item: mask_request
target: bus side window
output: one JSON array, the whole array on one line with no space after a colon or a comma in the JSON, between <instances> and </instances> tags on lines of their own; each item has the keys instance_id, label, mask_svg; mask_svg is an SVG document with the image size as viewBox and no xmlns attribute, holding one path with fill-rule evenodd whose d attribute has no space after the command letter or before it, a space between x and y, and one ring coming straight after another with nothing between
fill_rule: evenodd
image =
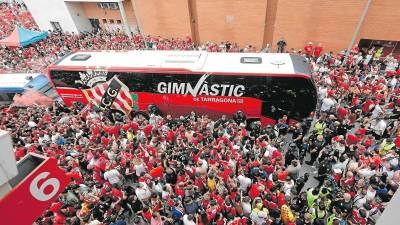
<instances>
[{"instance_id":1,"label":"bus side window","mask_svg":"<svg viewBox=\"0 0 400 225\"><path fill-rule=\"evenodd\" d=\"M255 89L255 96L257 96L257 98L262 99L266 97L264 96L267 96L269 91L268 84L267 80L265 76L257 76L253 77L254 81L251 81L251 82L257 85Z\"/></svg>"},{"instance_id":2,"label":"bus side window","mask_svg":"<svg viewBox=\"0 0 400 225\"><path fill-rule=\"evenodd\" d=\"M146 85L144 82L147 80L143 78L145 74L133 73L117 73L119 74L114 74L111 76L117 75L119 80L123 83L129 88L131 92L137 92L148 91L146 90L145 89Z\"/></svg>"},{"instance_id":3,"label":"bus side window","mask_svg":"<svg viewBox=\"0 0 400 225\"><path fill-rule=\"evenodd\" d=\"M51 78L53 82L56 87L65 87L76 88L80 88L83 86L82 85L75 82L80 80L79 72L77 71L52 71L51 74Z\"/></svg>"},{"instance_id":4,"label":"bus side window","mask_svg":"<svg viewBox=\"0 0 400 225\"><path fill-rule=\"evenodd\" d=\"M267 94L269 87L268 89L268 84L265 76L241 76L231 75L227 75L223 77L225 77L224 84L233 85L237 86L238 85L242 85L245 87L244 96L256 98L261 100L265 100L265 95Z\"/></svg>"}]
</instances>

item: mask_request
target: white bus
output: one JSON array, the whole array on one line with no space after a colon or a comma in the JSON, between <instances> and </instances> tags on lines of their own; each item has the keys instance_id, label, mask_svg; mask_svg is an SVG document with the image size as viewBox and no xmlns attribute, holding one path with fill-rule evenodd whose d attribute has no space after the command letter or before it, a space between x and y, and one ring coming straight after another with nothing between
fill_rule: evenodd
<instances>
[{"instance_id":1,"label":"white bus","mask_svg":"<svg viewBox=\"0 0 400 225\"><path fill-rule=\"evenodd\" d=\"M68 106L76 102L88 103L88 93L98 97L99 101L105 99L102 91L96 90L105 87L104 83L115 77L127 86L133 101L128 101L130 105L118 104L122 107L131 107L136 111L146 111L149 106L156 106L162 113L176 116L188 114L192 111L201 114L207 114L213 119L225 114L229 116L239 110L243 111L249 119L260 119L262 123L275 123L278 118L287 115L290 119L299 121L306 117L315 109L317 101L316 90L309 65L302 56L287 54L243 53L215 53L196 51L80 51L68 55L48 67L49 76L58 93Z\"/></svg>"}]
</instances>

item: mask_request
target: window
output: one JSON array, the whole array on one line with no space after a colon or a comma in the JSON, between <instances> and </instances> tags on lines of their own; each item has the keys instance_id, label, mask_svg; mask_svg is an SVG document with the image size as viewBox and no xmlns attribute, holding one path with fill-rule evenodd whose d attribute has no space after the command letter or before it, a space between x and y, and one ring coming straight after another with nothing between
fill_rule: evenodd
<instances>
[{"instance_id":1,"label":"window","mask_svg":"<svg viewBox=\"0 0 400 225\"><path fill-rule=\"evenodd\" d=\"M91 55L89 54L78 54L74 56L71 58L71 61L85 61L91 57Z\"/></svg>"},{"instance_id":2,"label":"window","mask_svg":"<svg viewBox=\"0 0 400 225\"><path fill-rule=\"evenodd\" d=\"M99 19L91 18L89 18L89 21L91 25L94 30L99 30L101 29L100 24L100 23Z\"/></svg>"},{"instance_id":3,"label":"window","mask_svg":"<svg viewBox=\"0 0 400 225\"><path fill-rule=\"evenodd\" d=\"M103 24L104 23L107 23L107 19L102 19Z\"/></svg>"},{"instance_id":4,"label":"window","mask_svg":"<svg viewBox=\"0 0 400 225\"><path fill-rule=\"evenodd\" d=\"M112 77L117 76L119 80L127 86L131 91L142 92L156 92L159 80L153 79L153 75L149 73L128 73L112 72L108 72L107 76L107 80L110 80ZM82 89L91 88L83 84L79 82L81 78L79 73L84 71L51 71L51 78L53 82L56 87L64 87ZM159 79L166 76L163 73L156 77Z\"/></svg>"},{"instance_id":5,"label":"window","mask_svg":"<svg viewBox=\"0 0 400 225\"><path fill-rule=\"evenodd\" d=\"M315 88L310 80L302 78L286 77L266 77L267 82L267 86L265 90L265 93L261 96L264 102L262 110L262 114L276 119L283 116L283 115L287 115L292 118L303 118L307 116L311 111L315 110L316 98Z\"/></svg>"},{"instance_id":6,"label":"window","mask_svg":"<svg viewBox=\"0 0 400 225\"><path fill-rule=\"evenodd\" d=\"M262 58L260 57L241 57L240 62L244 64L261 64L262 62Z\"/></svg>"},{"instance_id":7,"label":"window","mask_svg":"<svg viewBox=\"0 0 400 225\"><path fill-rule=\"evenodd\" d=\"M59 22L56 22L50 21L50 23L54 31L62 31L62 30L61 26Z\"/></svg>"},{"instance_id":8,"label":"window","mask_svg":"<svg viewBox=\"0 0 400 225\"><path fill-rule=\"evenodd\" d=\"M121 20L116 20L117 24L121 24Z\"/></svg>"},{"instance_id":9,"label":"window","mask_svg":"<svg viewBox=\"0 0 400 225\"><path fill-rule=\"evenodd\" d=\"M98 8L107 9L118 10L119 8L118 3L112 2L98 2L100 3L96 3L96 4Z\"/></svg>"},{"instance_id":10,"label":"window","mask_svg":"<svg viewBox=\"0 0 400 225\"><path fill-rule=\"evenodd\" d=\"M118 3L109 3L109 8L112 9L116 10L119 9Z\"/></svg>"},{"instance_id":11,"label":"window","mask_svg":"<svg viewBox=\"0 0 400 225\"><path fill-rule=\"evenodd\" d=\"M59 87L78 88L87 88L82 85L75 82L80 80L79 72L75 71L52 71L51 74L51 78L55 86L55 87Z\"/></svg>"},{"instance_id":12,"label":"window","mask_svg":"<svg viewBox=\"0 0 400 225\"><path fill-rule=\"evenodd\" d=\"M110 76L108 76L108 79L110 79L115 75L117 75L119 80L127 86L130 90L130 91L141 92L152 92L152 85L151 83L153 79L152 78L152 74L142 73L115 73Z\"/></svg>"},{"instance_id":13,"label":"window","mask_svg":"<svg viewBox=\"0 0 400 225\"><path fill-rule=\"evenodd\" d=\"M113 24L114 22L113 18L112 20L111 18L109 21L110 24Z\"/></svg>"},{"instance_id":14,"label":"window","mask_svg":"<svg viewBox=\"0 0 400 225\"><path fill-rule=\"evenodd\" d=\"M109 8L109 3L102 3L102 8L107 9Z\"/></svg>"}]
</instances>

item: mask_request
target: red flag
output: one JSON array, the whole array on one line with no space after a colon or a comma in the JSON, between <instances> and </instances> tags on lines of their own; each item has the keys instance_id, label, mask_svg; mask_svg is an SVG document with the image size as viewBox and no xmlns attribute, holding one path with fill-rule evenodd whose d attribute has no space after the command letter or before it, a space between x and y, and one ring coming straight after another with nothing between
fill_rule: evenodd
<instances>
[{"instance_id":1,"label":"red flag","mask_svg":"<svg viewBox=\"0 0 400 225\"><path fill-rule=\"evenodd\" d=\"M88 101L99 107L104 108L108 107L110 109L115 109L127 114L132 111L133 101L132 97L130 94L129 88L124 84L115 76L108 81L100 84L99 84L92 88L83 90L83 92Z\"/></svg>"}]
</instances>

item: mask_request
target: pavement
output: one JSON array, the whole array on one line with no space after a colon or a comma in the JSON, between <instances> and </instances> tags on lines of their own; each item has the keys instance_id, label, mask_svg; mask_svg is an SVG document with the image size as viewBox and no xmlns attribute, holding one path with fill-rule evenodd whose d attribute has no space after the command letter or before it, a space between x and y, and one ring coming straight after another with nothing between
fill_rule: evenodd
<instances>
[{"instance_id":1,"label":"pavement","mask_svg":"<svg viewBox=\"0 0 400 225\"><path fill-rule=\"evenodd\" d=\"M308 188L315 187L317 186L319 182L315 179L313 177L315 174L312 173L316 171L316 169L311 167L311 166L304 163L303 163L301 168L300 175L301 176L302 176L306 173L310 174L309 175L309 178L307 182L305 184L302 190L302 191L306 191ZM304 161L306 161L310 160L310 157L308 153Z\"/></svg>"},{"instance_id":2,"label":"pavement","mask_svg":"<svg viewBox=\"0 0 400 225\"><path fill-rule=\"evenodd\" d=\"M305 184L302 190L302 191L306 191L309 188L315 187L320 183L312 176L316 175L313 173L317 170L311 166L304 163L301 165L300 176L302 176L306 173L307 173L309 174L309 178L307 182ZM288 149L289 144L291 143L292 138L292 134L290 133L288 133L283 139L284 144L285 142L284 149ZM309 153L307 153L305 158L303 161L308 161L310 160L310 156Z\"/></svg>"}]
</instances>

